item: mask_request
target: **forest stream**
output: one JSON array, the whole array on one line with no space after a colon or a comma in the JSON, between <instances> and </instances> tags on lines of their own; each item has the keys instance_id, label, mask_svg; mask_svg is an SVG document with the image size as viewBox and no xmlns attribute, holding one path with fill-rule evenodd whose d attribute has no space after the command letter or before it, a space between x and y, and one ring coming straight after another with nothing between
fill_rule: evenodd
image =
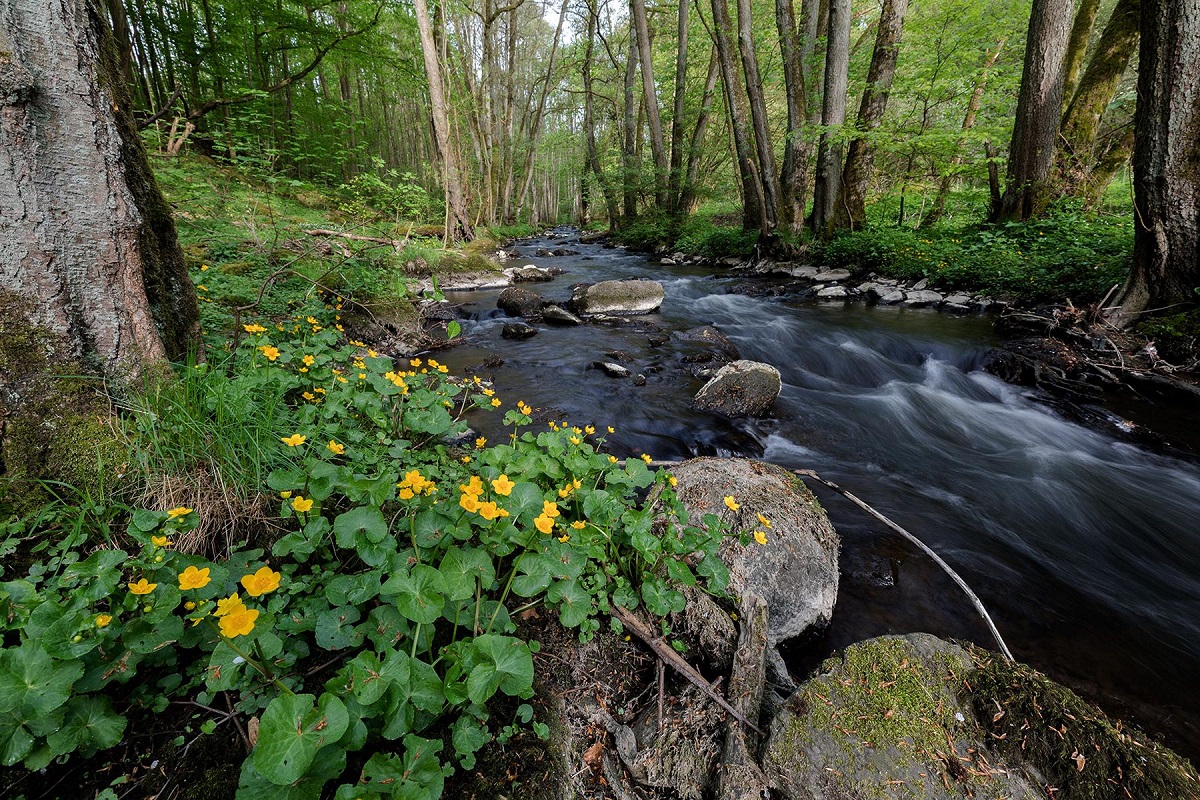
<instances>
[{"instance_id":1,"label":"forest stream","mask_svg":"<svg viewBox=\"0 0 1200 800\"><path fill-rule=\"evenodd\" d=\"M1131 719L1195 761L1200 755L1200 505L1200 469L1193 463L1150 452L1062 418L1029 390L1007 384L981 370L987 351L998 342L988 318L958 317L923 309L830 304L729 293L748 278L716 275L699 266L663 267L640 254L579 242L573 230L556 237L518 241L513 263L565 269L550 283L523 284L549 299L566 299L573 283L647 276L665 285L663 308L632 327L539 327L539 335L519 342L500 338L506 315L495 307L499 290L447 293L447 300L464 306L463 345L437 355L455 372L490 376L506 407L521 399L576 424L613 425L612 452L673 460L708 454L759 458L788 467L812 469L854 493L925 541L961 573L982 598L1016 657L1073 687L1115 716ZM817 640L790 646L789 663L800 676L835 649L874 635L920 631L995 646L965 597L927 557L840 497L813 485L842 538L840 593L831 627ZM767 419L732 421L689 407L703 381L683 359L706 348L677 334L709 323L725 333L745 358L770 363L782 372L783 390ZM614 352L644 385L588 366ZM473 426L498 443L507 433L494 415L472 418ZM536 249L575 249L579 254L538 259ZM663 344L652 345L646 322L673 336Z\"/></svg>"}]
</instances>

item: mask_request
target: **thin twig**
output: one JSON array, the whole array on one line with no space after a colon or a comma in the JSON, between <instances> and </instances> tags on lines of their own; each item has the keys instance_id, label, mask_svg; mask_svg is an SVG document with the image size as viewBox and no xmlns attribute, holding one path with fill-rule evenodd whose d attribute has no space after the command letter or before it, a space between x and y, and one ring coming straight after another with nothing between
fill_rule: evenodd
<instances>
[{"instance_id":1,"label":"thin twig","mask_svg":"<svg viewBox=\"0 0 1200 800\"><path fill-rule=\"evenodd\" d=\"M968 597L986 624L1003 655L1011 661L1015 660L983 604L978 597L956 571L935 552L916 537L857 497L833 483L823 478L811 470L793 470L794 474L811 478L842 495L893 530L900 534L923 551L949 575Z\"/></svg>"}]
</instances>

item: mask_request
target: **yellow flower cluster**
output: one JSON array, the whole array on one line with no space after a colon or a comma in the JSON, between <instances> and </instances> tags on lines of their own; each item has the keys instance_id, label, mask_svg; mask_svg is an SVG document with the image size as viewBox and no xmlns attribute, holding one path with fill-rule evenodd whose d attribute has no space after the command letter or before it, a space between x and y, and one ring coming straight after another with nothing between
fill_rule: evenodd
<instances>
[{"instance_id":1,"label":"yellow flower cluster","mask_svg":"<svg viewBox=\"0 0 1200 800\"><path fill-rule=\"evenodd\" d=\"M509 512L501 507L494 501L481 501L484 490L483 480L478 476L472 476L466 484L460 484L459 488L462 493L459 500L459 506L470 513L476 513L487 521L492 521L498 518L509 516ZM513 485L504 475L492 482L494 488L498 485L510 492Z\"/></svg>"},{"instance_id":2,"label":"yellow flower cluster","mask_svg":"<svg viewBox=\"0 0 1200 800\"><path fill-rule=\"evenodd\" d=\"M544 501L542 513L534 520L535 528L543 534L549 534L553 531L555 524L555 518L561 516L555 501Z\"/></svg>"},{"instance_id":3,"label":"yellow flower cluster","mask_svg":"<svg viewBox=\"0 0 1200 800\"><path fill-rule=\"evenodd\" d=\"M406 473L402 481L397 484L400 499L407 500L419 495L429 495L436 491L436 486L434 482L425 478L418 470L412 470Z\"/></svg>"},{"instance_id":4,"label":"yellow flower cluster","mask_svg":"<svg viewBox=\"0 0 1200 800\"><path fill-rule=\"evenodd\" d=\"M244 605L238 594L234 593L230 597L218 601L214 616L218 617L218 621L221 634L227 638L233 638L240 635L247 635L252 631L260 612L256 609L251 609Z\"/></svg>"},{"instance_id":5,"label":"yellow flower cluster","mask_svg":"<svg viewBox=\"0 0 1200 800\"><path fill-rule=\"evenodd\" d=\"M243 329L248 333L255 334L265 333L267 329L261 325L256 323L243 325Z\"/></svg>"},{"instance_id":6,"label":"yellow flower cluster","mask_svg":"<svg viewBox=\"0 0 1200 800\"><path fill-rule=\"evenodd\" d=\"M271 345L262 345L257 348L269 361L273 362L280 356L280 351L275 347Z\"/></svg>"}]
</instances>

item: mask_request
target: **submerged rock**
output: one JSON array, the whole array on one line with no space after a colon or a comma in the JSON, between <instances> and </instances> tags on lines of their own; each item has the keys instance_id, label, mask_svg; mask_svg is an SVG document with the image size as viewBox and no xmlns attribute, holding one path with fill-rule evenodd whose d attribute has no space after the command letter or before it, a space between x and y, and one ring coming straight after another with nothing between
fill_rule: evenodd
<instances>
[{"instance_id":1,"label":"submerged rock","mask_svg":"<svg viewBox=\"0 0 1200 800\"><path fill-rule=\"evenodd\" d=\"M497 299L497 306L510 316L530 318L534 318L539 316L543 307L547 304L546 300L536 293L517 287L511 287L502 291Z\"/></svg>"},{"instance_id":2,"label":"submerged rock","mask_svg":"<svg viewBox=\"0 0 1200 800\"><path fill-rule=\"evenodd\" d=\"M746 415L753 416L761 414L767 410L781 391L782 383L779 371L770 365L759 362L739 360L722 367L710 381L702 387L693 400L693 405L698 408L716 412L731 417Z\"/></svg>"},{"instance_id":3,"label":"submerged rock","mask_svg":"<svg viewBox=\"0 0 1200 800\"><path fill-rule=\"evenodd\" d=\"M619 378L630 377L631 371L625 367L613 362L605 361L594 361L589 368L600 370L610 377Z\"/></svg>"},{"instance_id":4,"label":"submerged rock","mask_svg":"<svg viewBox=\"0 0 1200 800\"><path fill-rule=\"evenodd\" d=\"M643 280L619 280L580 285L574 289L571 304L576 312L586 314L643 314L652 312L660 307L665 295L662 284L655 281Z\"/></svg>"},{"instance_id":5,"label":"submerged rock","mask_svg":"<svg viewBox=\"0 0 1200 800\"><path fill-rule=\"evenodd\" d=\"M557 305L552 304L544 307L541 312L543 320L548 323L569 326L575 326L583 324L583 320L566 310Z\"/></svg>"},{"instance_id":6,"label":"submerged rock","mask_svg":"<svg viewBox=\"0 0 1200 800\"><path fill-rule=\"evenodd\" d=\"M502 338L516 340L521 340L530 338L534 336L538 333L537 329L527 324L519 322L504 324L501 334Z\"/></svg>"},{"instance_id":7,"label":"submerged rock","mask_svg":"<svg viewBox=\"0 0 1200 800\"><path fill-rule=\"evenodd\" d=\"M773 645L829 623L837 595L839 539L821 506L800 479L782 467L746 459L697 458L681 463L670 470L678 481L677 494L694 520L710 512L719 516L733 531L763 531L767 542L764 546L751 539L747 545L729 537L721 546L720 555L730 569L730 592L738 597L760 596L769 608L769 640ZM723 498L731 495L740 506L736 512L728 508ZM769 527L759 519L759 514L770 523Z\"/></svg>"}]
</instances>

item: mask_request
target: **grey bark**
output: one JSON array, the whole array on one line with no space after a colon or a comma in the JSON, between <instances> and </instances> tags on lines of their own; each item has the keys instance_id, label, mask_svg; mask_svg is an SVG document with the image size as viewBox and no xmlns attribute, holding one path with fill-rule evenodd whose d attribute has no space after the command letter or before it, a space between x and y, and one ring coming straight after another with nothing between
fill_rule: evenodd
<instances>
[{"instance_id":1,"label":"grey bark","mask_svg":"<svg viewBox=\"0 0 1200 800\"><path fill-rule=\"evenodd\" d=\"M165 357L180 357L199 341L197 303L167 206L154 181L129 111L131 103L107 22L94 3L81 0L8 0L0 5L0 135L0 288L15 293L34 309L31 321L67 338L73 348L72 357L120 384L136 380L148 365Z\"/></svg>"},{"instance_id":2,"label":"grey bark","mask_svg":"<svg viewBox=\"0 0 1200 800\"><path fill-rule=\"evenodd\" d=\"M1071 27L1073 0L1033 0L1021 85L1010 147L1005 190L999 203L993 207L990 217L991 222L1024 220L1037 215L1044 209L1048 194L1047 179L1053 162L1061 112L1064 75L1063 61Z\"/></svg>"},{"instance_id":3,"label":"grey bark","mask_svg":"<svg viewBox=\"0 0 1200 800\"><path fill-rule=\"evenodd\" d=\"M860 229L865 224L865 197L874 162L874 146L869 136L881 123L887 104L891 84L895 74L904 18L909 0L884 0L878 26L876 40L856 124L857 137L851 141L843 171L840 189L829 224L834 228Z\"/></svg>"},{"instance_id":4,"label":"grey bark","mask_svg":"<svg viewBox=\"0 0 1200 800\"><path fill-rule=\"evenodd\" d=\"M619 211L615 191L607 177L599 160L595 132L592 70L597 23L596 9L592 0L588 0L588 13L584 60L582 70L584 93L584 126L587 166L600 184L606 205L610 229L614 226L619 216Z\"/></svg>"},{"instance_id":5,"label":"grey bark","mask_svg":"<svg viewBox=\"0 0 1200 800\"><path fill-rule=\"evenodd\" d=\"M763 204L760 219L760 232L765 238L774 237L778 223L779 194L778 179L767 117L766 104L754 44L750 0L737 0L738 40L757 154L759 178L762 186Z\"/></svg>"},{"instance_id":6,"label":"grey bark","mask_svg":"<svg viewBox=\"0 0 1200 800\"><path fill-rule=\"evenodd\" d=\"M668 188L670 211L677 215L682 213L683 186L684 130L684 118L687 83L687 71L689 40L688 19L689 2L679 2L677 18L677 44L673 112L671 131L670 168Z\"/></svg>"},{"instance_id":7,"label":"grey bark","mask_svg":"<svg viewBox=\"0 0 1200 800\"><path fill-rule=\"evenodd\" d=\"M437 46L434 38L427 0L414 0L423 56L428 80L434 131L443 167L443 184L447 209L446 239L451 240L472 240L474 234L467 208L464 177L459 164L457 151L451 137L448 108L444 94L442 73Z\"/></svg>"},{"instance_id":8,"label":"grey bark","mask_svg":"<svg viewBox=\"0 0 1200 800\"><path fill-rule=\"evenodd\" d=\"M808 161L811 148L803 136L803 127L807 120L807 105L804 54L799 43L792 0L776 0L776 21L784 71L788 127L784 148L784 156L780 178L780 221L792 236L799 235L803 226L808 174Z\"/></svg>"},{"instance_id":9,"label":"grey bark","mask_svg":"<svg viewBox=\"0 0 1200 800\"><path fill-rule=\"evenodd\" d=\"M654 182L656 202L660 208L666 206L666 193L668 164L658 99L655 87L652 54L644 0L630 0L639 56L643 89L643 96L649 130L652 155L655 167L655 178Z\"/></svg>"},{"instance_id":10,"label":"grey bark","mask_svg":"<svg viewBox=\"0 0 1200 800\"><path fill-rule=\"evenodd\" d=\"M638 106L635 85L637 65L636 37L631 34L624 77L623 142L622 154L623 170L623 215L626 221L634 219L637 214L638 161L636 145L639 127L637 118Z\"/></svg>"},{"instance_id":11,"label":"grey bark","mask_svg":"<svg viewBox=\"0 0 1200 800\"><path fill-rule=\"evenodd\" d=\"M813 207L809 219L809 229L823 234L832 215L834 203L840 188L842 160L842 148L833 138L829 129L839 127L845 123L848 83L850 22L851 15L850 0L829 0L828 40L822 103L822 124L824 128L819 141Z\"/></svg>"},{"instance_id":12,"label":"grey bark","mask_svg":"<svg viewBox=\"0 0 1200 800\"><path fill-rule=\"evenodd\" d=\"M714 46L710 55L710 59L700 111L690 140L687 167L678 205L679 214L688 214L695 199L695 190L698 183L702 152L702 145L709 122L711 111L715 98L715 90L719 76L718 57Z\"/></svg>"},{"instance_id":13,"label":"grey bark","mask_svg":"<svg viewBox=\"0 0 1200 800\"><path fill-rule=\"evenodd\" d=\"M1140 313L1197 300L1196 287L1200 286L1200 11L1195 0L1143 0L1139 54L1138 105L1135 116L1136 136L1133 158L1135 202L1135 243L1133 268L1123 291L1118 322L1129 323Z\"/></svg>"},{"instance_id":14,"label":"grey bark","mask_svg":"<svg viewBox=\"0 0 1200 800\"><path fill-rule=\"evenodd\" d=\"M728 11L727 0L712 0L714 38L731 126L731 130L743 195L743 227L747 230L762 227L763 202L762 187L746 126L745 100L738 77L737 66L733 59L732 48L732 25Z\"/></svg>"},{"instance_id":15,"label":"grey bark","mask_svg":"<svg viewBox=\"0 0 1200 800\"><path fill-rule=\"evenodd\" d=\"M1100 5L1100 0L1081 0L1078 8L1075 13L1074 20L1069 37L1064 63L1063 111L1065 111L1073 96L1081 74L1091 35Z\"/></svg>"}]
</instances>

